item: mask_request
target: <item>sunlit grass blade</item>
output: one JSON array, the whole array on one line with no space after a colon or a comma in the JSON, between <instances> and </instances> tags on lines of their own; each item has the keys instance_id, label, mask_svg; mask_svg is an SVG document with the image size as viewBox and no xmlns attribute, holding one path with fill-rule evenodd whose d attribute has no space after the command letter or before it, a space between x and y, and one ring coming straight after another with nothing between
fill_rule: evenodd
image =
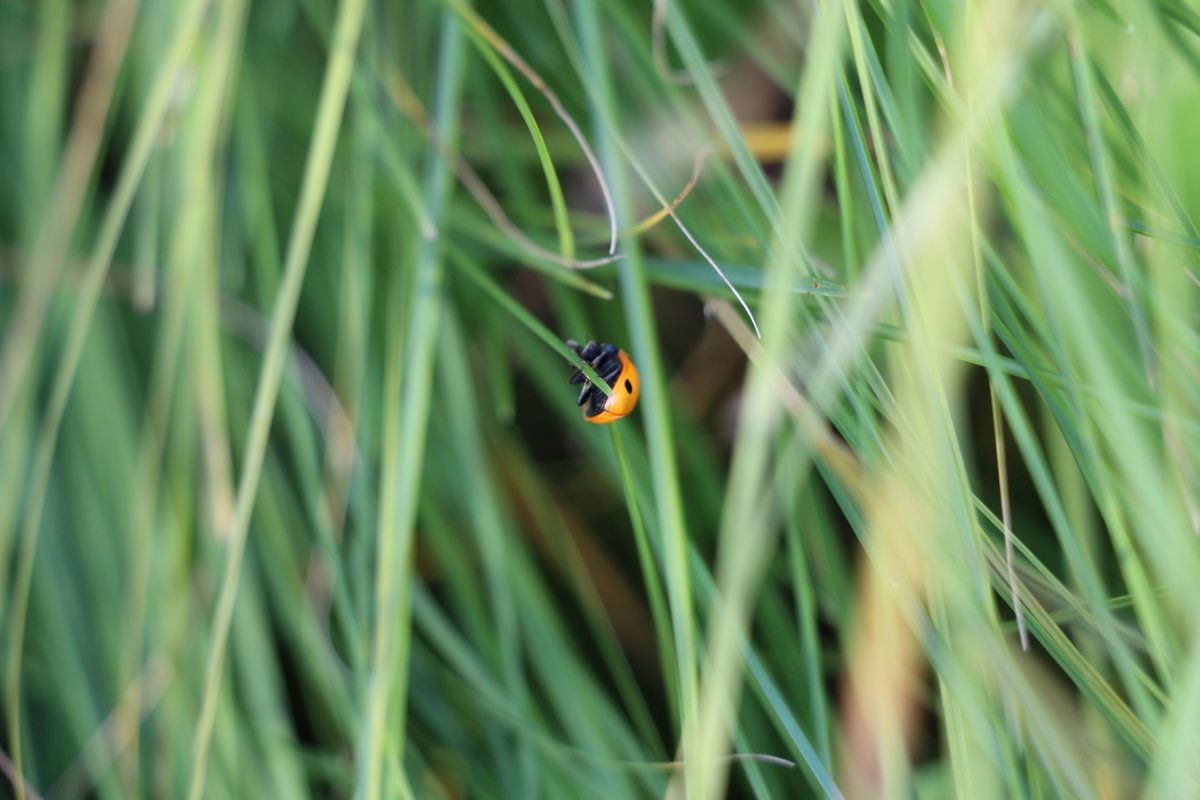
<instances>
[{"instance_id":1,"label":"sunlit grass blade","mask_svg":"<svg viewBox=\"0 0 1200 800\"><path fill-rule=\"evenodd\" d=\"M403 737L394 740L385 730L390 718L404 720L409 674L407 668L411 647L411 597L413 590L413 546L431 395L431 379L441 306L444 257L437 242L424 240L403 250L413 264L412 277L403 285L395 280L392 298L405 311L394 315L387 329L388 363L383 398L386 404L383 461L377 542L371 673L363 699L364 721L359 740L361 749L356 779L356 792L365 799L380 797L384 791L384 758L403 759ZM462 34L456 21L446 14L438 27L442 53L438 63L439 80L433 111L433 121L451 143L455 140L462 86ZM449 166L440 159L431 161L425 177L425 202L436 220L443 214L451 189ZM410 778L402 773L393 779L406 796L412 793Z\"/></svg>"}]
</instances>

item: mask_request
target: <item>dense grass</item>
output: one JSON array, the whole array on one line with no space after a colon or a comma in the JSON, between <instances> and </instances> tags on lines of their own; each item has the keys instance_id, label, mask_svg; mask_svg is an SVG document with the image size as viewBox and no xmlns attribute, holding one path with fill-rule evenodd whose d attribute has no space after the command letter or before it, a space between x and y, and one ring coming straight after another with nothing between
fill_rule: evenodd
<instances>
[{"instance_id":1,"label":"dense grass","mask_svg":"<svg viewBox=\"0 0 1200 800\"><path fill-rule=\"evenodd\" d=\"M778 2L415 2L48 1L0 4L0 612L4 789L19 797L1107 797L1200 796L1200 304L1200 90L1200 16L1186 3ZM614 425L588 425L574 404L568 338L614 341L634 356L643 382L638 410Z\"/></svg>"}]
</instances>

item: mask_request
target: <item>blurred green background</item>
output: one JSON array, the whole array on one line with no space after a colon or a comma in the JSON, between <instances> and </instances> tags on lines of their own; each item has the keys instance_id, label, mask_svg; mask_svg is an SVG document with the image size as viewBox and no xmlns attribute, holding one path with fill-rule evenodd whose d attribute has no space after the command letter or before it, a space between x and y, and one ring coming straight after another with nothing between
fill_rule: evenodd
<instances>
[{"instance_id":1,"label":"blurred green background","mask_svg":"<svg viewBox=\"0 0 1200 800\"><path fill-rule=\"evenodd\" d=\"M363 0L7 0L0 20L0 795L30 798L1200 797L1200 336L1200 230L1200 12L1183 0L778 2ZM639 408L610 426L581 419L566 339L611 341L632 355L643 380Z\"/></svg>"}]
</instances>

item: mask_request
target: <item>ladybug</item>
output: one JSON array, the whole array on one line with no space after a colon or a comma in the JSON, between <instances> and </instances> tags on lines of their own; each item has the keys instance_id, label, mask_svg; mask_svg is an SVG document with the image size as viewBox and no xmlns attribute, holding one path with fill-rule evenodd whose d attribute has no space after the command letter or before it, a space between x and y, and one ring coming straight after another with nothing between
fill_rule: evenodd
<instances>
[{"instance_id":1,"label":"ladybug","mask_svg":"<svg viewBox=\"0 0 1200 800\"><path fill-rule=\"evenodd\" d=\"M570 384L583 384L577 403L583 410L583 419L595 423L607 423L615 421L631 412L637 404L640 386L637 369L628 355L613 344L590 341L582 347L576 341L567 341L567 346L595 371L611 388L612 393L608 396L588 379L581 370L577 370L569 379Z\"/></svg>"}]
</instances>

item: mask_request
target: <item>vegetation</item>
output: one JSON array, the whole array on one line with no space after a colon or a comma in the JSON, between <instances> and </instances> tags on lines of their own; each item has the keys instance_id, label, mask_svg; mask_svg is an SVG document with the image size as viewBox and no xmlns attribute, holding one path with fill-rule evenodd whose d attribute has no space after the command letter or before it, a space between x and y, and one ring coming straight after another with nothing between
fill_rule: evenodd
<instances>
[{"instance_id":1,"label":"vegetation","mask_svg":"<svg viewBox=\"0 0 1200 800\"><path fill-rule=\"evenodd\" d=\"M1200 16L1182 0L1002 3L898 0L785 2L438 1L43 0L0 4L0 715L0 766L15 797L703 798L707 797L1200 797L1200 336L1200 230ZM612 341L632 355L642 378L639 408L611 425L581 419L566 339Z\"/></svg>"}]
</instances>

